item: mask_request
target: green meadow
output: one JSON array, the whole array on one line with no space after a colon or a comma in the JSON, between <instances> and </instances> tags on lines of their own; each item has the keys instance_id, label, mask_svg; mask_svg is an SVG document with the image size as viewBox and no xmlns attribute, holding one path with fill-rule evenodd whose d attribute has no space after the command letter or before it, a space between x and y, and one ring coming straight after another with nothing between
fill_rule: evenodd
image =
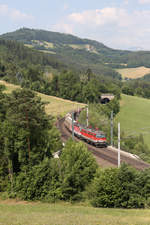
<instances>
[{"instance_id":1,"label":"green meadow","mask_svg":"<svg viewBox=\"0 0 150 225\"><path fill-rule=\"evenodd\" d=\"M8 200L0 203L0 224L3 225L150 225L150 210L132 209L128 210L122 209L94 208L90 206L86 205L65 203L61 202L61 203L52 204L44 203L40 203L18 202Z\"/></svg>"},{"instance_id":2,"label":"green meadow","mask_svg":"<svg viewBox=\"0 0 150 225\"><path fill-rule=\"evenodd\" d=\"M122 95L122 98L120 104L120 113L117 115L116 122L120 122L121 130L125 132L128 135L137 136L135 135L143 134L145 142L150 148L150 100L134 96Z\"/></svg>"}]
</instances>

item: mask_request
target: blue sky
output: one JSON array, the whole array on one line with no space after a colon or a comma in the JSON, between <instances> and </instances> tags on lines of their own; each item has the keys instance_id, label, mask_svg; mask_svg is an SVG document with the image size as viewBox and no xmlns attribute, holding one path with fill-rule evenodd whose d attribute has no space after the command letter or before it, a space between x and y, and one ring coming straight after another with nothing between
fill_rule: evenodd
<instances>
[{"instance_id":1,"label":"blue sky","mask_svg":"<svg viewBox=\"0 0 150 225\"><path fill-rule=\"evenodd\" d=\"M150 50L150 0L78 0L22 0L0 0L0 34L12 31L24 27L34 28L73 34L82 38L87 38L99 41L110 47L118 49L131 49L136 48Z\"/></svg>"}]
</instances>

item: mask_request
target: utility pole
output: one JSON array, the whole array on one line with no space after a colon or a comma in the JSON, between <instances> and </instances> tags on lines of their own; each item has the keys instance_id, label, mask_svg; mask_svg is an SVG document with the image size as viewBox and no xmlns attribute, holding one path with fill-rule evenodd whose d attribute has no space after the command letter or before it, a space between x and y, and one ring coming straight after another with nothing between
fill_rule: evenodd
<instances>
[{"instance_id":1,"label":"utility pole","mask_svg":"<svg viewBox=\"0 0 150 225\"><path fill-rule=\"evenodd\" d=\"M110 134L111 132L110 136L111 134L111 146L113 146L113 111L111 111L111 122L110 120L111 129Z\"/></svg>"},{"instance_id":2,"label":"utility pole","mask_svg":"<svg viewBox=\"0 0 150 225\"><path fill-rule=\"evenodd\" d=\"M72 112L72 138L74 141L74 112Z\"/></svg>"},{"instance_id":3,"label":"utility pole","mask_svg":"<svg viewBox=\"0 0 150 225\"><path fill-rule=\"evenodd\" d=\"M118 123L118 169L120 166L120 123Z\"/></svg>"},{"instance_id":4,"label":"utility pole","mask_svg":"<svg viewBox=\"0 0 150 225\"><path fill-rule=\"evenodd\" d=\"M87 128L88 126L88 105L87 107Z\"/></svg>"}]
</instances>

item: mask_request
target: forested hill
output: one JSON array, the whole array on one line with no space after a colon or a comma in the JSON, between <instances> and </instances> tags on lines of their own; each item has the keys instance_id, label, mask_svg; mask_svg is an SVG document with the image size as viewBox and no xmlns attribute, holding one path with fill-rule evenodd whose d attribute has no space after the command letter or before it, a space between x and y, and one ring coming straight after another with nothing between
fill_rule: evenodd
<instances>
[{"instance_id":1,"label":"forested hill","mask_svg":"<svg viewBox=\"0 0 150 225\"><path fill-rule=\"evenodd\" d=\"M109 49L102 44L97 42L93 42L89 40L83 40L74 36L52 32L40 30L33 30L24 28L14 32L5 34L0 36L0 39L7 40L12 40L19 41L25 44L27 47L41 51L56 58L68 67L79 72L81 71L85 71L89 68L95 73L101 75L115 77L120 78L119 74L111 68L106 65L103 61L104 61L101 53L98 53L96 49L105 49ZM95 45L90 44L91 42ZM99 46L98 48L95 46Z\"/></svg>"},{"instance_id":2,"label":"forested hill","mask_svg":"<svg viewBox=\"0 0 150 225\"><path fill-rule=\"evenodd\" d=\"M142 66L150 67L150 51L144 51L134 52L130 51L116 50L109 48L103 44L96 41L86 39L82 39L72 35L42 30L38 30L25 28L23 28L13 32L7 33L0 36L0 38L7 40L14 40L21 41L29 47L37 49L54 55L58 58L60 58L62 62L73 66L78 68L83 69L91 68L94 72L98 73L107 74L111 74L112 71L108 71L108 67L115 68L133 67Z\"/></svg>"},{"instance_id":3,"label":"forested hill","mask_svg":"<svg viewBox=\"0 0 150 225\"><path fill-rule=\"evenodd\" d=\"M6 80L13 83L17 83L17 75L19 78L20 74L24 74L24 76L29 76L26 74L29 74L29 70L32 68L34 70L33 75L34 77L34 73L37 74L35 71L37 70L39 74L39 80L41 79L40 74L40 72L44 72L53 71L58 73L58 72L69 68L59 60L57 59L55 55L48 55L33 49L30 49L26 47L21 43L19 43L15 41L9 40L5 40L1 39L0 42L0 79L4 78ZM37 77L35 76L35 81Z\"/></svg>"}]
</instances>

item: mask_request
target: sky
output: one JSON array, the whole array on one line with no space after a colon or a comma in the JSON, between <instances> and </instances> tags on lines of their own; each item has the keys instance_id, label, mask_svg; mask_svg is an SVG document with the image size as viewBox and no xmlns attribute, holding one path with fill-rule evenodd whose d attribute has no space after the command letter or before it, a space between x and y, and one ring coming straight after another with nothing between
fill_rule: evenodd
<instances>
[{"instance_id":1,"label":"sky","mask_svg":"<svg viewBox=\"0 0 150 225\"><path fill-rule=\"evenodd\" d=\"M109 47L116 49L126 49L133 50L135 49L150 50L150 0L22 0L0 0L0 34L14 31L23 27L53 31L70 34L83 38L86 38L99 41Z\"/></svg>"}]
</instances>

